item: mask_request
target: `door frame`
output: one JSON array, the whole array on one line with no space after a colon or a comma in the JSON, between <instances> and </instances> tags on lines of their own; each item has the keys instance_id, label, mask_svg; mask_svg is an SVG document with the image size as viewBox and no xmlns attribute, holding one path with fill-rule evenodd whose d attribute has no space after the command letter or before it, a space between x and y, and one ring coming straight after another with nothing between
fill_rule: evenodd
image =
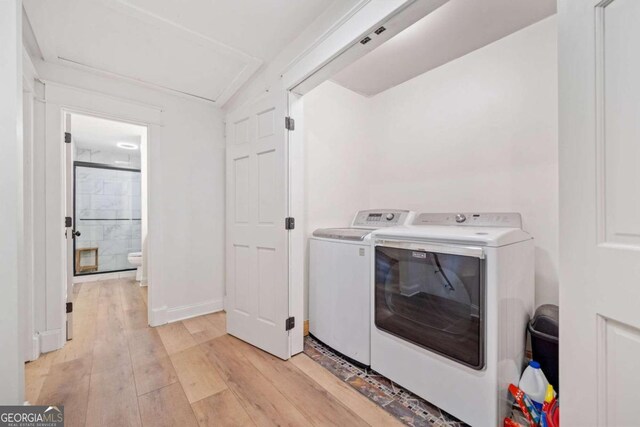
<instances>
[{"instance_id":1,"label":"door frame","mask_svg":"<svg viewBox=\"0 0 640 427\"><path fill-rule=\"evenodd\" d=\"M65 211L65 175L67 166L73 168L73 164L66 166L64 136L64 118L66 113L85 115L141 126L147 128L147 136L141 145L143 193L147 195L143 200L142 207L143 229L146 228L147 242L143 249L147 251L147 281L154 277L154 268L159 268L159 264L152 261L161 248L154 242L159 238L148 231L161 229L156 216L148 214L154 210L152 195L157 191L154 184L154 169L150 165L155 152L153 147L158 146L162 124L162 109L157 107L114 97L49 81L43 81L45 88L45 155L47 159L45 175L45 204L47 215L45 226L46 256L45 288L35 292L45 294L36 297L44 297L46 301L46 329L40 332L40 352L49 352L63 347L66 341L66 274L67 264L66 241L63 231ZM162 283L159 279L149 290L148 323L153 326L165 323L162 315L165 304Z\"/></svg>"}]
</instances>

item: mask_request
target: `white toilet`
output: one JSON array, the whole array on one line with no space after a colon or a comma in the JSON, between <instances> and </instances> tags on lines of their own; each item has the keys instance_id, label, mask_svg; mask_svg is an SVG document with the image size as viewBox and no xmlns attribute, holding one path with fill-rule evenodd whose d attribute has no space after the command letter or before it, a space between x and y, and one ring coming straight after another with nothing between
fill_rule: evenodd
<instances>
[{"instance_id":1,"label":"white toilet","mask_svg":"<svg viewBox=\"0 0 640 427\"><path fill-rule=\"evenodd\" d=\"M136 281L140 282L142 279L142 269L143 259L142 252L133 252L128 254L128 262L134 266L137 267L136 276Z\"/></svg>"}]
</instances>

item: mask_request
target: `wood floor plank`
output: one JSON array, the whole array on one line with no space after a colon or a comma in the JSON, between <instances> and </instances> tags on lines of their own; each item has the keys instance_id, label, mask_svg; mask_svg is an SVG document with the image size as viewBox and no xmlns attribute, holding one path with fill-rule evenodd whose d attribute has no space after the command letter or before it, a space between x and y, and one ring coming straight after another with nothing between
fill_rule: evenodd
<instances>
[{"instance_id":1,"label":"wood floor plank","mask_svg":"<svg viewBox=\"0 0 640 427\"><path fill-rule=\"evenodd\" d=\"M255 426L255 425L236 397L233 392L227 389L191 404L200 427L234 427Z\"/></svg>"},{"instance_id":2,"label":"wood floor plank","mask_svg":"<svg viewBox=\"0 0 640 427\"><path fill-rule=\"evenodd\" d=\"M170 359L156 328L148 328L130 331L127 331L127 339L132 362L138 396L168 385L175 383L178 379Z\"/></svg>"},{"instance_id":3,"label":"wood floor plank","mask_svg":"<svg viewBox=\"0 0 640 427\"><path fill-rule=\"evenodd\" d=\"M55 357L55 353L51 352L40 355L40 356L37 360L29 362L25 364L25 401L34 404L37 402L43 385L46 378L49 373L52 362Z\"/></svg>"},{"instance_id":4,"label":"wood floor plank","mask_svg":"<svg viewBox=\"0 0 640 427\"><path fill-rule=\"evenodd\" d=\"M223 310L218 312L209 314L202 316L208 321L218 330L226 333L226 314Z\"/></svg>"},{"instance_id":5,"label":"wood floor plank","mask_svg":"<svg viewBox=\"0 0 640 427\"><path fill-rule=\"evenodd\" d=\"M87 358L91 359L95 340L95 336L86 333L82 333L82 328L75 326L74 329L74 337L72 341L67 341L62 349L56 351L55 356L54 364L60 364L74 360ZM94 329L95 324L87 327ZM76 325L79 323L76 320Z\"/></svg>"},{"instance_id":6,"label":"wood floor plank","mask_svg":"<svg viewBox=\"0 0 640 427\"><path fill-rule=\"evenodd\" d=\"M165 356L157 359L134 364L133 366L137 392L139 396L172 384L178 382L178 377L169 356Z\"/></svg>"},{"instance_id":7,"label":"wood floor plank","mask_svg":"<svg viewBox=\"0 0 640 427\"><path fill-rule=\"evenodd\" d=\"M132 360L134 366L162 358L168 356L168 354L158 332L157 328L146 328L148 329L143 329L128 331L126 335Z\"/></svg>"},{"instance_id":8,"label":"wood floor plank","mask_svg":"<svg viewBox=\"0 0 640 427\"><path fill-rule=\"evenodd\" d=\"M193 411L179 383L176 383L160 389L146 394L138 398L142 423L144 426L153 427L173 427L177 426L184 427L194 427L198 425Z\"/></svg>"},{"instance_id":9,"label":"wood floor plank","mask_svg":"<svg viewBox=\"0 0 640 427\"><path fill-rule=\"evenodd\" d=\"M148 286L140 286L139 289L140 294L145 304L145 306L148 306Z\"/></svg>"},{"instance_id":10,"label":"wood floor plank","mask_svg":"<svg viewBox=\"0 0 640 427\"><path fill-rule=\"evenodd\" d=\"M217 393L227 388L217 369L208 359L200 348L195 346L174 354L170 356L179 379L190 403L195 402L213 394Z\"/></svg>"},{"instance_id":11,"label":"wood floor plank","mask_svg":"<svg viewBox=\"0 0 640 427\"><path fill-rule=\"evenodd\" d=\"M210 329L213 329L214 325L204 316L199 316L183 320L182 321L188 332L192 334Z\"/></svg>"},{"instance_id":12,"label":"wood floor plank","mask_svg":"<svg viewBox=\"0 0 640 427\"><path fill-rule=\"evenodd\" d=\"M379 406L374 403L337 377L304 354L300 354L293 357L290 362L298 368L339 400L370 425L375 427L392 426L402 426L402 423Z\"/></svg>"},{"instance_id":13,"label":"wood floor plank","mask_svg":"<svg viewBox=\"0 0 640 427\"><path fill-rule=\"evenodd\" d=\"M218 312L185 320L183 322L198 344L226 335L226 329L225 312Z\"/></svg>"},{"instance_id":14,"label":"wood floor plank","mask_svg":"<svg viewBox=\"0 0 640 427\"><path fill-rule=\"evenodd\" d=\"M166 349L169 354L173 354L186 349L198 345L194 339L183 324L181 321L164 325L157 328L159 334Z\"/></svg>"},{"instance_id":15,"label":"wood floor plank","mask_svg":"<svg viewBox=\"0 0 640 427\"><path fill-rule=\"evenodd\" d=\"M37 401L38 405L64 405L65 409L65 426L69 427L84 426L87 414L88 396L90 379L91 363L90 358L86 357L57 364L52 364L50 371L45 380L41 391Z\"/></svg>"},{"instance_id":16,"label":"wood floor plank","mask_svg":"<svg viewBox=\"0 0 640 427\"><path fill-rule=\"evenodd\" d=\"M334 425L367 426L366 422L343 404L327 391L306 375L290 362L282 360L255 347L236 339L229 339L227 343L241 353L290 401L315 425Z\"/></svg>"},{"instance_id":17,"label":"wood floor plank","mask_svg":"<svg viewBox=\"0 0 640 427\"><path fill-rule=\"evenodd\" d=\"M131 366L129 364L91 375L89 392L86 427L101 426L108 427L115 426L130 426L135 427L141 425L136 392Z\"/></svg>"},{"instance_id":18,"label":"wood floor plank","mask_svg":"<svg viewBox=\"0 0 640 427\"><path fill-rule=\"evenodd\" d=\"M108 371L124 366L131 367L132 363L128 347L128 343L124 331L120 334L110 334L97 337L95 343L93 350L93 355L92 374L96 374L101 372Z\"/></svg>"},{"instance_id":19,"label":"wood floor plank","mask_svg":"<svg viewBox=\"0 0 640 427\"><path fill-rule=\"evenodd\" d=\"M310 421L268 380L255 368L243 354L237 351L231 344L233 337L227 335L207 342L200 346L211 361L217 366L229 388L233 391L254 423L259 426L285 425L290 426L308 425Z\"/></svg>"}]
</instances>

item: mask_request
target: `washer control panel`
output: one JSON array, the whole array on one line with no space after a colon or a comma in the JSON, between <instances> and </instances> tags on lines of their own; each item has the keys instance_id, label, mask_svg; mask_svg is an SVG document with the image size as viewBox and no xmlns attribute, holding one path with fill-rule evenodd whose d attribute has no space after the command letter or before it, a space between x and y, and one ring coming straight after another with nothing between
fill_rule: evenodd
<instances>
[{"instance_id":1,"label":"washer control panel","mask_svg":"<svg viewBox=\"0 0 640 427\"><path fill-rule=\"evenodd\" d=\"M418 214L413 222L413 225L443 225L466 226L506 227L518 228L522 228L522 222L520 213L468 213L422 213Z\"/></svg>"},{"instance_id":2,"label":"washer control panel","mask_svg":"<svg viewBox=\"0 0 640 427\"><path fill-rule=\"evenodd\" d=\"M407 210L388 210L382 209L380 210L364 210L360 211L356 214L352 223L352 227L373 228L380 228L407 224L412 220L413 214Z\"/></svg>"}]
</instances>

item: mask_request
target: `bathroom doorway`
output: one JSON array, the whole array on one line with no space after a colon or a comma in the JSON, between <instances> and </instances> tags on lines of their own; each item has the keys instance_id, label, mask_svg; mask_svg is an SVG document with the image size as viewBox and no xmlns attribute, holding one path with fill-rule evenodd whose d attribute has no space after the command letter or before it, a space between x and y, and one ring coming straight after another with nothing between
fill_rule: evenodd
<instances>
[{"instance_id":1,"label":"bathroom doorway","mask_svg":"<svg viewBox=\"0 0 640 427\"><path fill-rule=\"evenodd\" d=\"M146 285L146 274L143 253L143 243L146 237L146 222L143 208L146 204L144 186L143 152L147 133L147 127L82 114L68 113L67 122L71 131L69 136L72 161L70 197L73 226L71 240L72 250L68 272L72 274L73 283L110 279L133 279L142 286Z\"/></svg>"}]
</instances>

